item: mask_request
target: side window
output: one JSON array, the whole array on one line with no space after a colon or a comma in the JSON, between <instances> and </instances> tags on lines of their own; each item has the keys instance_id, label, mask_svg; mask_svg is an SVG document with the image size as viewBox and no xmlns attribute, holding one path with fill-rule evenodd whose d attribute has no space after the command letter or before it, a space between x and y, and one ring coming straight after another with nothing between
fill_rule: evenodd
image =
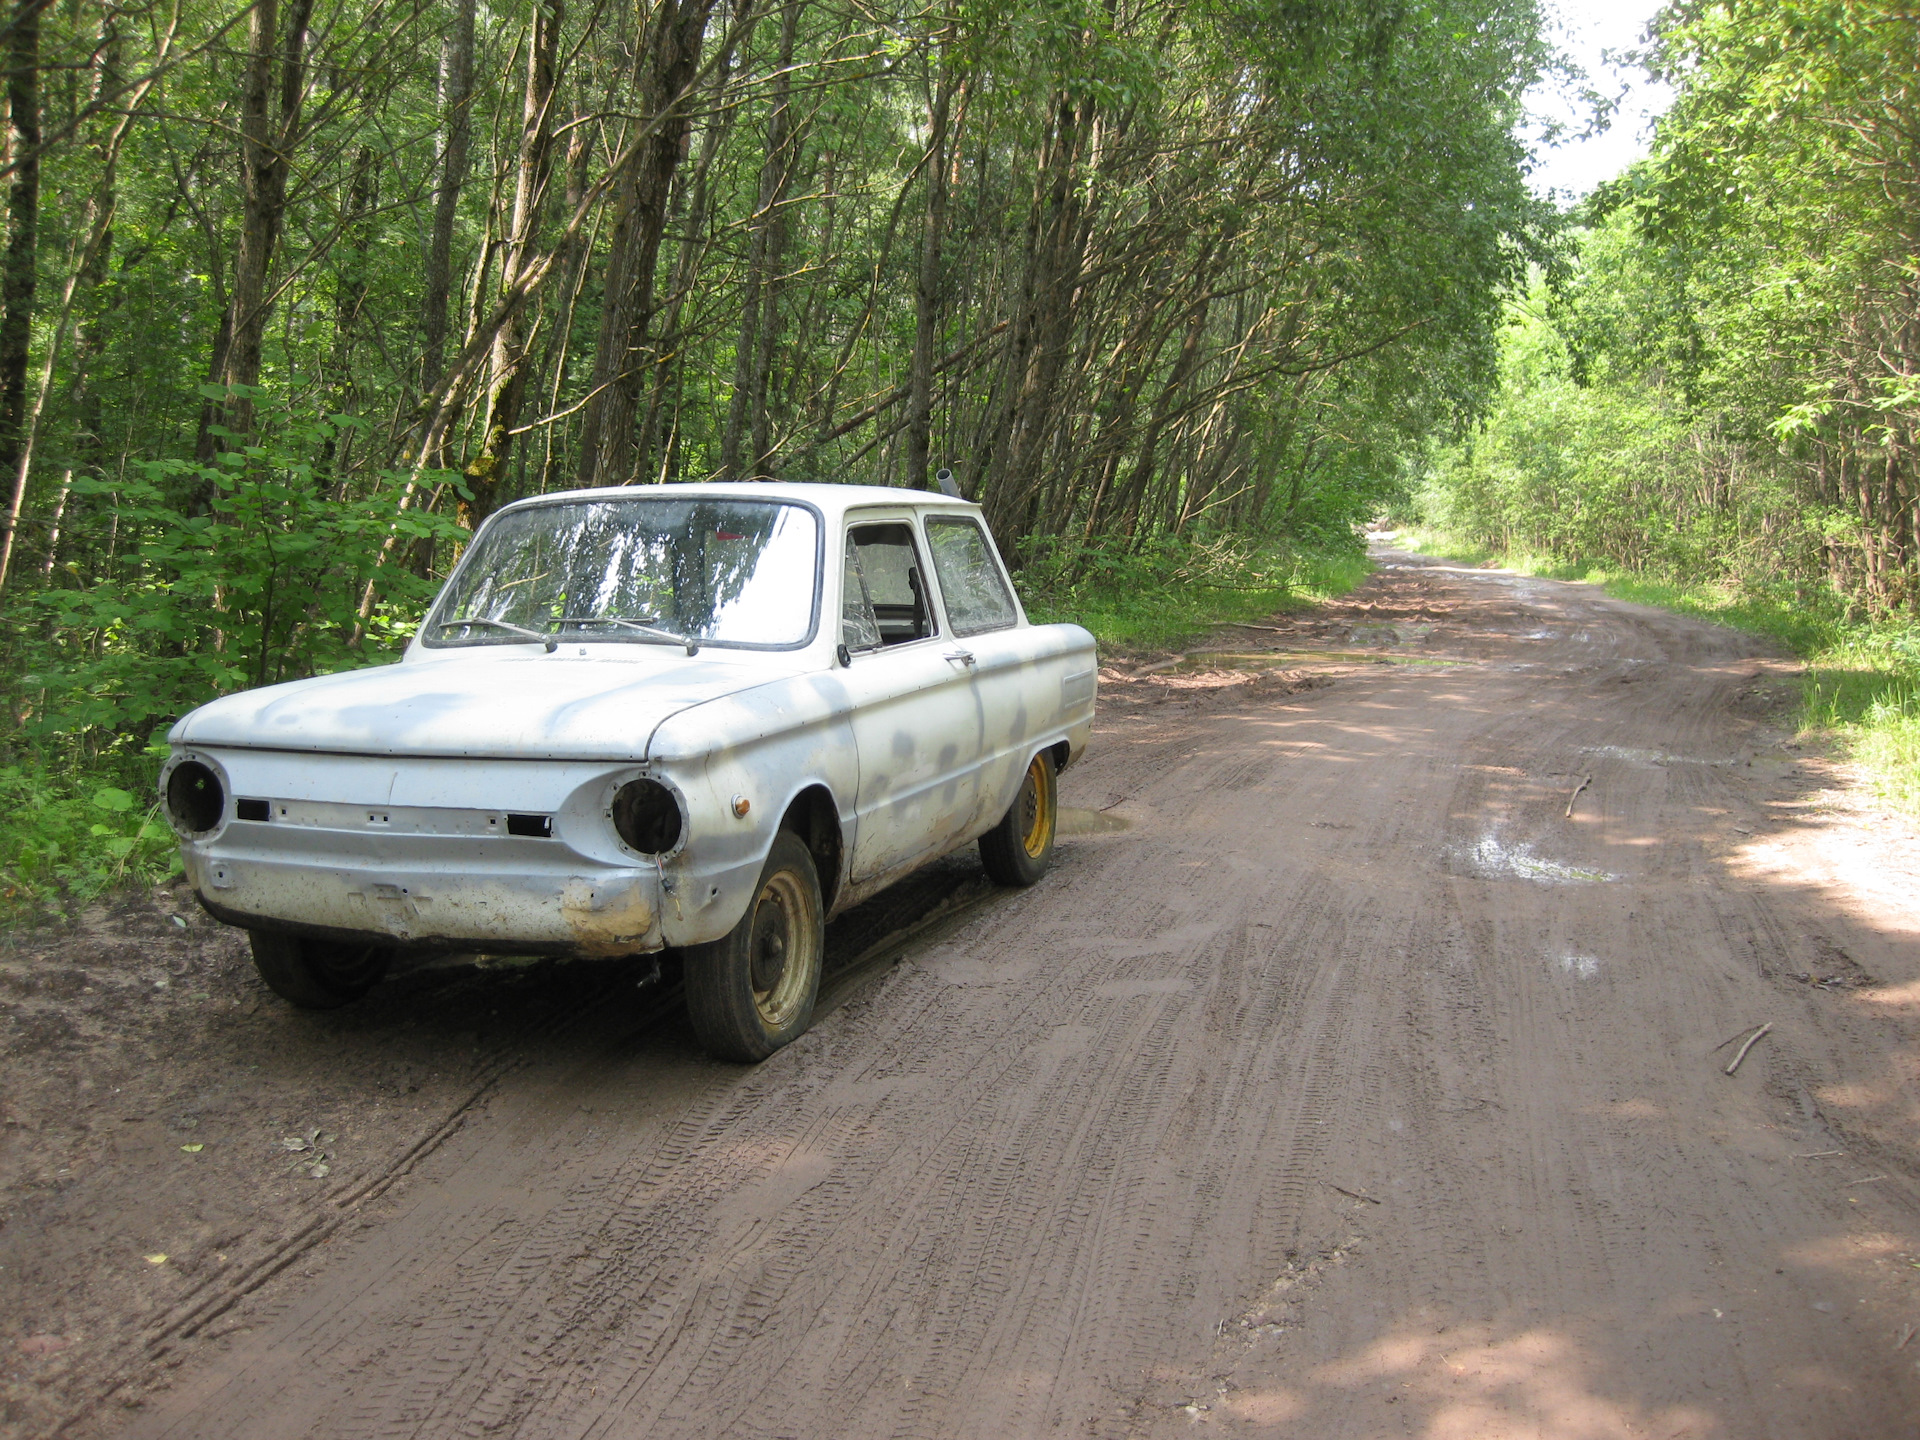
<instances>
[{"instance_id":1,"label":"side window","mask_svg":"<svg viewBox=\"0 0 1920 1440\"><path fill-rule=\"evenodd\" d=\"M1019 614L997 565L991 545L978 523L969 517L929 516L926 522L933 563L946 604L947 613L956 635L967 636L1013 626Z\"/></svg>"},{"instance_id":2,"label":"side window","mask_svg":"<svg viewBox=\"0 0 1920 1440\"><path fill-rule=\"evenodd\" d=\"M898 523L857 526L848 533L846 599L843 605L843 634L849 649L894 645L931 636L934 631L921 565L910 526ZM865 637L856 643L856 634Z\"/></svg>"},{"instance_id":3,"label":"side window","mask_svg":"<svg viewBox=\"0 0 1920 1440\"><path fill-rule=\"evenodd\" d=\"M861 568L859 554L853 536L848 534L844 564L842 641L851 652L877 648L882 642Z\"/></svg>"}]
</instances>

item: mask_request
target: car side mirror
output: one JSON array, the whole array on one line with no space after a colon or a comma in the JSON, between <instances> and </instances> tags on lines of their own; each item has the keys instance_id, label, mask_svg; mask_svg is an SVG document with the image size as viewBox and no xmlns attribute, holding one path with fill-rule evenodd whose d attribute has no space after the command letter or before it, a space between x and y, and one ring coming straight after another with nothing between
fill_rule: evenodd
<instances>
[{"instance_id":1,"label":"car side mirror","mask_svg":"<svg viewBox=\"0 0 1920 1440\"><path fill-rule=\"evenodd\" d=\"M840 666L844 668L851 666L851 655L846 643L841 643L836 646L835 655Z\"/></svg>"}]
</instances>

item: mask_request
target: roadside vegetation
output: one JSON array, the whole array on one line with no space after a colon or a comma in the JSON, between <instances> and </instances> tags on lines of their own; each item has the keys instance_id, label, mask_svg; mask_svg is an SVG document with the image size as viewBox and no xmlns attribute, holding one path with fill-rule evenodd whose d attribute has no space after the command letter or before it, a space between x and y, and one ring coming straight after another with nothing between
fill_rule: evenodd
<instances>
[{"instance_id":1,"label":"roadside vegetation","mask_svg":"<svg viewBox=\"0 0 1920 1440\"><path fill-rule=\"evenodd\" d=\"M1366 577L1371 567L1358 540L1342 546L1304 547L1287 541L1226 535L1194 544L1167 542L1142 555L1100 549L1050 550L1024 567L1017 578L1029 616L1038 622L1069 621L1086 626L1096 637L1103 656L1177 648L1217 624L1253 620L1344 594Z\"/></svg>"},{"instance_id":2,"label":"roadside vegetation","mask_svg":"<svg viewBox=\"0 0 1920 1440\"><path fill-rule=\"evenodd\" d=\"M1920 811L1920 325L1920 93L1912 67L1913 9L1897 0L1732 0L1715 6L1671 6L1656 22L1650 60L1677 88L1650 158L1595 193L1576 216L1573 262L1511 302L1502 338L1499 394L1472 436L1427 448L1418 501L1404 510L1457 553L1480 553L1540 573L1602 579L1614 593L1775 636L1809 661L1803 724L1837 733L1871 770L1889 801Z\"/></svg>"}]
</instances>

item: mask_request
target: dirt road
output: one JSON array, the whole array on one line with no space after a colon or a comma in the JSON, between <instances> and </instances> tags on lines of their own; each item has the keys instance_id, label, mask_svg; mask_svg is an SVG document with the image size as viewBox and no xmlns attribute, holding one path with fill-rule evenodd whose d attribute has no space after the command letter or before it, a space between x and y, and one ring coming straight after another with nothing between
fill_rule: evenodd
<instances>
[{"instance_id":1,"label":"dirt road","mask_svg":"<svg viewBox=\"0 0 1920 1440\"><path fill-rule=\"evenodd\" d=\"M108 1402L83 1405L70 1433L139 1436L988 1436L1875 1437L1919 1434L1920 1306L1920 843L1848 796L1827 766L1783 748L1779 706L1793 667L1750 639L1567 586L1384 553L1385 568L1341 606L1221 636L1221 655L1106 684L1097 747L1062 783L1078 831L1038 889L986 894L878 955L843 937L834 1008L801 1043L752 1071L706 1062L668 1003L597 972L503 980L529 1018L452 1125L339 1185L271 1246L169 1293L140 1323L140 1362ZM351 1041L404 1053L434 1026L434 988L422 981ZM978 894L958 865L924 882L915 914Z\"/></svg>"}]
</instances>

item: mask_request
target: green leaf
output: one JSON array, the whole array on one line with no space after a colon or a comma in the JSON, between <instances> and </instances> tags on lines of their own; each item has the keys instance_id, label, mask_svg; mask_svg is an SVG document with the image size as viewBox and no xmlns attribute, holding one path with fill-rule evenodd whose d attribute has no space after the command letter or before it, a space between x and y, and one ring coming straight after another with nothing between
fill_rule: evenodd
<instances>
[{"instance_id":1,"label":"green leaf","mask_svg":"<svg viewBox=\"0 0 1920 1440\"><path fill-rule=\"evenodd\" d=\"M92 799L92 805L116 813L123 813L131 809L135 803L134 797L127 791L111 787L107 787L96 792Z\"/></svg>"}]
</instances>

